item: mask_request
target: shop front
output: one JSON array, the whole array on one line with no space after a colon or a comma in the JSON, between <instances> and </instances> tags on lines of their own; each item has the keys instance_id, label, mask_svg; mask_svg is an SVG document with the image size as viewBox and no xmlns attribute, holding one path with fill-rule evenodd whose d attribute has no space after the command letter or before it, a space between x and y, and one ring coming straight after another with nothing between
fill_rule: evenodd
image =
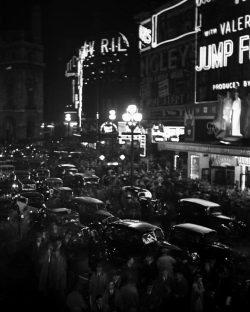
<instances>
[{"instance_id":1,"label":"shop front","mask_svg":"<svg viewBox=\"0 0 250 312\"><path fill-rule=\"evenodd\" d=\"M240 167L240 184L241 190L244 190L245 188L250 189L250 157L238 157L238 163Z\"/></svg>"},{"instance_id":2,"label":"shop front","mask_svg":"<svg viewBox=\"0 0 250 312\"><path fill-rule=\"evenodd\" d=\"M243 190L246 188L250 188L250 147L241 148L243 147L227 147L216 144L205 144L181 142L162 142L158 144L158 151L171 151L177 155L187 154L187 177L193 179L200 179L213 184L232 187L237 186Z\"/></svg>"}]
</instances>

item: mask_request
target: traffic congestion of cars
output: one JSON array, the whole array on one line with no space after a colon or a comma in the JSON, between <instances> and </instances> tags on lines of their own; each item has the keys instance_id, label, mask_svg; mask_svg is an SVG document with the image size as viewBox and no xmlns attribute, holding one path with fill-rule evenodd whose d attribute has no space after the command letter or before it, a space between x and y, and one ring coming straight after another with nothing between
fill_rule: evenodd
<instances>
[{"instance_id":1,"label":"traffic congestion of cars","mask_svg":"<svg viewBox=\"0 0 250 312\"><path fill-rule=\"evenodd\" d=\"M73 256L88 248L94 232L102 242L102 253L89 255L90 260L101 256L108 262L117 267L122 266L131 257L143 259L151 252L157 259L163 251L179 263L198 271L205 262L214 259L219 263L230 267L240 263L244 256L235 251L233 247L227 244L224 238L228 240L232 237L240 238L245 235L246 226L243 222L222 214L219 204L197 198L183 198L178 201L174 220L167 220L169 216L168 206L157 198L150 189L138 186L131 186L128 181L124 180L124 174L120 180L115 174L98 176L95 172L81 168L77 163L68 163L68 155L65 151L61 154L56 152L57 157L52 162L52 157L45 151L42 157L38 157L38 164L34 165L23 156L15 162L16 166L11 163L12 158L6 154L2 162L0 193L0 225L1 249L10 253L20 241L24 241L39 232L47 231L52 227L58 227L61 236L69 241L70 251ZM107 185L108 178L112 179L117 182L108 189ZM118 202L117 206L110 209L114 202ZM77 153L77 162L82 153Z\"/></svg>"}]
</instances>

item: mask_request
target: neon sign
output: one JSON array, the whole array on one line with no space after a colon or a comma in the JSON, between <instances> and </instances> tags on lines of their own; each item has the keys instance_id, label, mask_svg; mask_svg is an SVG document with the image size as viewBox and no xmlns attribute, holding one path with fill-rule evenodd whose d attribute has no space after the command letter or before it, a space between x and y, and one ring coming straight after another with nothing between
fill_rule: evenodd
<instances>
[{"instance_id":1,"label":"neon sign","mask_svg":"<svg viewBox=\"0 0 250 312\"><path fill-rule=\"evenodd\" d=\"M103 38L99 41L85 41L83 45L80 50L80 54L82 59L87 59L85 58L94 57L96 53L97 54L105 55L111 53L113 53L126 52L129 46L129 42L125 35L119 32L119 36L110 38Z\"/></svg>"},{"instance_id":2,"label":"neon sign","mask_svg":"<svg viewBox=\"0 0 250 312\"><path fill-rule=\"evenodd\" d=\"M166 8L160 11L155 14L149 19L142 21L139 26L139 48L141 52L143 52L151 48L155 48L163 44L175 41L192 34L196 33L198 29L195 25L196 15L196 11L192 5L190 5L190 0L182 0L176 4ZM176 24L176 20L178 20L178 25ZM178 10L177 12L174 10Z\"/></svg>"},{"instance_id":3,"label":"neon sign","mask_svg":"<svg viewBox=\"0 0 250 312\"><path fill-rule=\"evenodd\" d=\"M145 51L151 48L152 38L152 24L151 19L148 19L144 21L139 26L139 47L140 51Z\"/></svg>"},{"instance_id":4,"label":"neon sign","mask_svg":"<svg viewBox=\"0 0 250 312\"><path fill-rule=\"evenodd\" d=\"M204 5L213 1L215 0L196 0L196 6L199 7L202 5Z\"/></svg>"}]
</instances>

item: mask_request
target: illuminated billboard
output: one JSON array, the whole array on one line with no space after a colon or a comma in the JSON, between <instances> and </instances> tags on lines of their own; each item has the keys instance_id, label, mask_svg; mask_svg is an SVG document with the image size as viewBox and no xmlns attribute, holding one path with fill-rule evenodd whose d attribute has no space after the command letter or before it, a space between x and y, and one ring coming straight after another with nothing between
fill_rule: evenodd
<instances>
[{"instance_id":1,"label":"illuminated billboard","mask_svg":"<svg viewBox=\"0 0 250 312\"><path fill-rule=\"evenodd\" d=\"M183 0L172 6L162 10L156 14L152 18L154 27L152 39L152 47L156 47L162 44L174 41L184 37L190 34L195 33L195 11L192 6L187 7L186 4L191 2L187 0ZM177 8L180 11L176 12Z\"/></svg>"},{"instance_id":2,"label":"illuminated billboard","mask_svg":"<svg viewBox=\"0 0 250 312\"><path fill-rule=\"evenodd\" d=\"M250 87L250 0L196 0L196 6L198 15L196 27L200 30L197 34L196 47L196 64L195 68L196 76L196 102L216 101L218 94L225 95L227 91Z\"/></svg>"},{"instance_id":3,"label":"illuminated billboard","mask_svg":"<svg viewBox=\"0 0 250 312\"><path fill-rule=\"evenodd\" d=\"M196 25L196 10L194 7L194 0L182 0L173 5L163 9L158 12L154 14L149 18L141 22L139 26L139 48L141 52L147 51L152 48L155 48L161 45L175 41L197 32Z\"/></svg>"}]
</instances>

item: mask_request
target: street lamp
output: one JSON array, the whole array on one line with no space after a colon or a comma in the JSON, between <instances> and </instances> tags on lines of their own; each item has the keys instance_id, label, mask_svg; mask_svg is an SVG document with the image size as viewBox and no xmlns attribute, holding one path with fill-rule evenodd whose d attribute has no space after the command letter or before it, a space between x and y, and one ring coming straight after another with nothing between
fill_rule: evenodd
<instances>
[{"instance_id":1,"label":"street lamp","mask_svg":"<svg viewBox=\"0 0 250 312\"><path fill-rule=\"evenodd\" d=\"M111 158L113 161L114 149L114 132L113 123L116 119L116 110L112 109L110 110L109 111L109 118L112 129L111 134Z\"/></svg>"},{"instance_id":2,"label":"street lamp","mask_svg":"<svg viewBox=\"0 0 250 312\"><path fill-rule=\"evenodd\" d=\"M134 172L134 131L135 129L139 124L142 119L142 114L138 112L138 109L136 105L132 104L127 106L126 112L122 116L123 121L125 121L131 131L131 186L133 186Z\"/></svg>"},{"instance_id":3,"label":"street lamp","mask_svg":"<svg viewBox=\"0 0 250 312\"><path fill-rule=\"evenodd\" d=\"M105 157L104 155L100 155L99 158L101 161L104 161Z\"/></svg>"},{"instance_id":4,"label":"street lamp","mask_svg":"<svg viewBox=\"0 0 250 312\"><path fill-rule=\"evenodd\" d=\"M123 172L124 166L124 162L125 158L126 158L124 154L122 154L119 156L121 161L121 168L122 166L121 170L122 168L122 174Z\"/></svg>"},{"instance_id":5,"label":"street lamp","mask_svg":"<svg viewBox=\"0 0 250 312\"><path fill-rule=\"evenodd\" d=\"M65 121L67 122L68 128L68 138L69 140L70 130L70 126L71 118L71 114L70 113L66 113L65 116Z\"/></svg>"}]
</instances>

